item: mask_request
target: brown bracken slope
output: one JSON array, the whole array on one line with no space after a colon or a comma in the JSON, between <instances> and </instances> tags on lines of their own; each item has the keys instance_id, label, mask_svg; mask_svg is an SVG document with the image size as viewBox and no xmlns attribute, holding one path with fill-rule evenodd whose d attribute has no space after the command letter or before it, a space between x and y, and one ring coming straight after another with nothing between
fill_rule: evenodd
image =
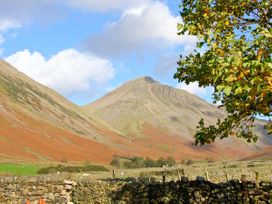
<instances>
[{"instance_id":1,"label":"brown bracken slope","mask_svg":"<svg viewBox=\"0 0 272 204\"><path fill-rule=\"evenodd\" d=\"M4 61L0 61L0 160L8 160L53 161L87 161L99 163L107 163L111 161L113 153L123 153L122 139L124 137L106 124L90 115L86 116L81 112L80 108L67 100L52 90L39 84L20 72Z\"/></svg>"},{"instance_id":2,"label":"brown bracken slope","mask_svg":"<svg viewBox=\"0 0 272 204\"><path fill-rule=\"evenodd\" d=\"M179 160L184 158L197 159L211 158L216 160L220 159L243 158L252 154L256 154L258 150L270 147L272 142L267 136L262 136L260 141L255 145L248 145L243 142L233 138L204 147L194 147L192 138L195 126L202 116L209 124L214 123L219 118L224 117L224 112L193 95L161 84L148 77L142 78L128 82L87 107L80 107L72 103L54 91L34 81L4 61L0 61L0 161L17 161L50 162L54 161L81 162L86 161L98 163L109 163L114 154L130 156L136 155L147 156L154 158L172 156ZM260 135L265 135L259 128Z\"/></svg>"},{"instance_id":3,"label":"brown bracken slope","mask_svg":"<svg viewBox=\"0 0 272 204\"><path fill-rule=\"evenodd\" d=\"M186 158L199 159L235 159L244 157L257 152L261 149L271 146L272 139L267 136L264 131L260 129L262 121L257 121L257 132L260 136L260 140L257 144L249 145L245 141L234 138L229 138L204 147L196 147L192 145L193 141L193 135L196 127L201 118L205 119L206 124L214 124L218 118L225 118L225 112L214 105L212 105L192 94L169 86L163 85L149 77L143 77L130 81L122 85L113 91L89 105L83 107L90 115L94 115L107 122L116 129L123 133L131 143L131 145L140 146L140 150L151 154L152 152L163 155L171 155L178 159Z\"/></svg>"}]
</instances>

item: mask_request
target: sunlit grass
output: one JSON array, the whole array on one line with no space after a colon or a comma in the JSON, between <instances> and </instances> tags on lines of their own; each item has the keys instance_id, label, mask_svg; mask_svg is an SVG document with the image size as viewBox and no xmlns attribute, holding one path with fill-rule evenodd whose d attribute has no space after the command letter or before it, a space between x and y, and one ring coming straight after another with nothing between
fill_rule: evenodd
<instances>
[{"instance_id":1,"label":"sunlit grass","mask_svg":"<svg viewBox=\"0 0 272 204\"><path fill-rule=\"evenodd\" d=\"M40 166L36 165L28 164L18 164L4 163L0 163L0 174L17 175L36 175L38 170L39 170Z\"/></svg>"}]
</instances>

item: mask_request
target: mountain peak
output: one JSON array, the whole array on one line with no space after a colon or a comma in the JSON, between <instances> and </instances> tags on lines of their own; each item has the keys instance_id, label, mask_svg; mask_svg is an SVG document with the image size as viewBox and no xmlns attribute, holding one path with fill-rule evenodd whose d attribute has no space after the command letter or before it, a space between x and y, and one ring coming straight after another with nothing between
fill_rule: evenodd
<instances>
[{"instance_id":1,"label":"mountain peak","mask_svg":"<svg viewBox=\"0 0 272 204\"><path fill-rule=\"evenodd\" d=\"M142 77L137 78L134 80L131 81L140 81L149 83L153 83L158 82L151 77L149 76L144 76Z\"/></svg>"}]
</instances>

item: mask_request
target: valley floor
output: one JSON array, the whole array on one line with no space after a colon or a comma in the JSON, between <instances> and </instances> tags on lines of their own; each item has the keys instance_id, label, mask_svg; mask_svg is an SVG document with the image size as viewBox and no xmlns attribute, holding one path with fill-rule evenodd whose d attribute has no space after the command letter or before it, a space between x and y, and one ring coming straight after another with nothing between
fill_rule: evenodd
<instances>
[{"instance_id":1,"label":"valley floor","mask_svg":"<svg viewBox=\"0 0 272 204\"><path fill-rule=\"evenodd\" d=\"M116 179L112 178L112 171L101 173L87 173L73 174L67 173L51 174L35 176L0 176L0 204L9 203L26 203L28 200L31 203L38 203L44 201L48 204L62 203L77 204L90 204L95 203L108 204L153 203L151 204L162 203L170 204L196 203L271 203L272 197L272 191L271 170L272 162L264 161L237 162L204 163L197 163L180 167L178 172L176 168L137 169L131 170L114 169ZM259 172L259 181L255 181L256 175L251 172ZM237 180L242 174L247 176L241 180ZM162 175L166 176L165 181L162 181ZM181 177L182 169L185 175ZM195 179L196 175L199 178ZM227 171L228 179L226 176Z\"/></svg>"},{"instance_id":2,"label":"valley floor","mask_svg":"<svg viewBox=\"0 0 272 204\"><path fill-rule=\"evenodd\" d=\"M84 167L93 166L105 168L99 165L98 166L90 164L81 164L73 163L69 164L65 163L59 164L47 164L16 163L0 163L0 177L11 176L38 176L40 167L49 167L53 168L60 165L64 167L66 166L70 169L75 166L82 168L80 173L71 173L59 172L54 176L58 177L62 174L66 175L69 174L71 179L78 181L82 179L87 180L92 180L111 179L114 177L117 179L121 179L145 177L150 179L153 178L161 182L164 174L166 181L177 181L183 176L187 177L190 180L194 180L197 176L202 177L206 180L216 183L225 182L225 181L235 179L240 180L243 174L246 179L251 181L260 180L272 181L272 161L265 160L254 161L224 161L218 162L196 161L191 161L191 164L179 164L173 167L155 168L148 168L128 169L118 168L110 166L106 166L105 170L99 171L100 168L96 171L89 171L84 170Z\"/></svg>"}]
</instances>

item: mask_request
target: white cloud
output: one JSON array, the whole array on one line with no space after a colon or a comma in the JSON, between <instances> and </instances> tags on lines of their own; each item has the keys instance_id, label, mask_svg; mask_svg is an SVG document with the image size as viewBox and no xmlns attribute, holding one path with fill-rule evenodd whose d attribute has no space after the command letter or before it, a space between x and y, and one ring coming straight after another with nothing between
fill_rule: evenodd
<instances>
[{"instance_id":1,"label":"white cloud","mask_svg":"<svg viewBox=\"0 0 272 204\"><path fill-rule=\"evenodd\" d=\"M91 50L101 55L106 55L113 56L126 54L135 51L149 50L153 51L168 48L168 49L173 48L178 45L190 46L194 45L196 41L195 37L185 35L181 36L177 36L177 24L180 20L180 18L172 15L167 5L159 1L154 1L143 6L131 7L124 10L119 20L107 24L105 27L103 32L92 36L85 42L87 49Z\"/></svg>"},{"instance_id":2,"label":"white cloud","mask_svg":"<svg viewBox=\"0 0 272 204\"><path fill-rule=\"evenodd\" d=\"M191 83L187 85L185 83L181 83L177 85L177 88L180 89L187 91L193 94L200 95L205 95L210 93L211 89L212 88L203 88L198 86L200 85L196 82L192 82L194 83Z\"/></svg>"},{"instance_id":3,"label":"white cloud","mask_svg":"<svg viewBox=\"0 0 272 204\"><path fill-rule=\"evenodd\" d=\"M21 24L17 21L13 19L3 18L4 19L0 19L0 32L4 32L8 30L13 28L17 28L21 27Z\"/></svg>"},{"instance_id":4,"label":"white cloud","mask_svg":"<svg viewBox=\"0 0 272 204\"><path fill-rule=\"evenodd\" d=\"M64 50L58 53L47 60L45 58L41 53L37 52L32 53L28 50L21 51L14 54L10 56L5 59L19 70L26 74L35 80L58 91L64 95L68 95L74 92L79 91L91 91L92 89L91 84L100 85L107 82L110 79L114 77L115 71L111 62L105 59L99 58L91 54L81 53L76 50L72 49L67 49L69 50Z\"/></svg>"},{"instance_id":5,"label":"white cloud","mask_svg":"<svg viewBox=\"0 0 272 204\"><path fill-rule=\"evenodd\" d=\"M146 4L147 3L153 1L151 0L68 0L68 4L73 7L79 8L96 12L116 11L120 10L119 11L129 7L141 6Z\"/></svg>"}]
</instances>

